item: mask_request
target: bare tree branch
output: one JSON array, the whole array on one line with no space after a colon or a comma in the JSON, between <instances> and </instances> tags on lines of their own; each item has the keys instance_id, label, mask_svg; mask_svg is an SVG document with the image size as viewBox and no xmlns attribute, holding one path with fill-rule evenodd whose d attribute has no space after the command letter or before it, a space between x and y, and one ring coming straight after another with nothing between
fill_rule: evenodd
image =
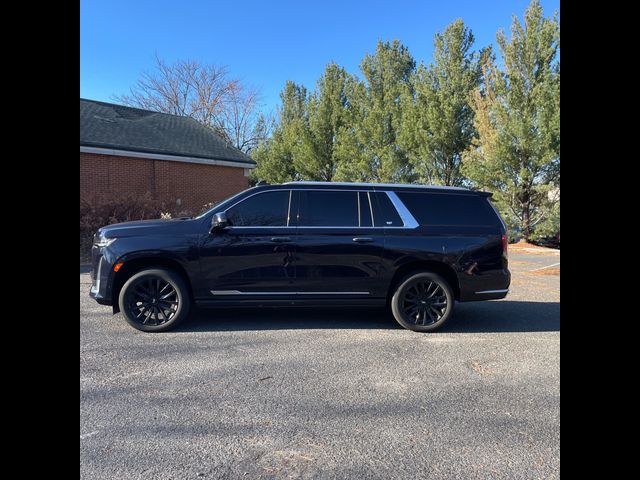
<instances>
[{"instance_id":1,"label":"bare tree branch","mask_svg":"<svg viewBox=\"0 0 640 480\"><path fill-rule=\"evenodd\" d=\"M258 111L260 99L257 89L246 87L237 79L230 78L226 67L202 63L192 60L181 60L169 65L156 55L154 72L144 72L128 94L113 96L114 100L125 105L182 116L189 116L221 135L229 143L246 153L255 148L268 132L258 126L260 116Z\"/></svg>"}]
</instances>

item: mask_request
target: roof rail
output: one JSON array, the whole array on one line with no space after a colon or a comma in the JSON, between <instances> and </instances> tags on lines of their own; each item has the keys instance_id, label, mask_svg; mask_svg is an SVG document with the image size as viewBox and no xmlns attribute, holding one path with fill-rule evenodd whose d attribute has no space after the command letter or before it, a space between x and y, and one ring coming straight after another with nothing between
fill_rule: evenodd
<instances>
[{"instance_id":1,"label":"roof rail","mask_svg":"<svg viewBox=\"0 0 640 480\"><path fill-rule=\"evenodd\" d=\"M385 188L426 188L439 189L454 190L469 191L469 189L463 187L443 186L432 185L404 184L378 183L345 182L335 182L313 181L293 181L284 183L286 185L290 184L301 185L324 185L347 186L369 186Z\"/></svg>"}]
</instances>

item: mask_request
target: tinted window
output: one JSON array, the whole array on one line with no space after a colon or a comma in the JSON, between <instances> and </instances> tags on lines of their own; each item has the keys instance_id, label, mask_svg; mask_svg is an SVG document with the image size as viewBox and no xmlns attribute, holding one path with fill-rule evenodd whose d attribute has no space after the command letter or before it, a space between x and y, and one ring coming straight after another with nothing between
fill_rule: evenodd
<instances>
[{"instance_id":1,"label":"tinted window","mask_svg":"<svg viewBox=\"0 0 640 480\"><path fill-rule=\"evenodd\" d=\"M371 193L373 210L375 225L377 227L402 227L404 224L392 203L386 193L381 192Z\"/></svg>"},{"instance_id":2,"label":"tinted window","mask_svg":"<svg viewBox=\"0 0 640 480\"><path fill-rule=\"evenodd\" d=\"M337 226L358 226L358 197L357 192L349 191L307 191L301 193L301 203L299 217L299 226L324 226L328 227Z\"/></svg>"},{"instance_id":3,"label":"tinted window","mask_svg":"<svg viewBox=\"0 0 640 480\"><path fill-rule=\"evenodd\" d=\"M496 216L486 198L475 195L426 193L397 192L398 196L416 219L422 225L494 225L498 222Z\"/></svg>"},{"instance_id":4,"label":"tinted window","mask_svg":"<svg viewBox=\"0 0 640 480\"><path fill-rule=\"evenodd\" d=\"M232 226L287 226L287 220L290 194L288 190L261 193L248 198L237 205L227 210L227 217Z\"/></svg>"}]
</instances>

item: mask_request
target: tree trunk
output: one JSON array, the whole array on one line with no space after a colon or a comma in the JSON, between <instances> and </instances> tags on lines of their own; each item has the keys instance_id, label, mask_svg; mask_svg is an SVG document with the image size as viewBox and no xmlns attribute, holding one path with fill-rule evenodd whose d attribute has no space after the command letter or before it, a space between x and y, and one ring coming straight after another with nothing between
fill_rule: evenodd
<instances>
[{"instance_id":1,"label":"tree trunk","mask_svg":"<svg viewBox=\"0 0 640 480\"><path fill-rule=\"evenodd\" d=\"M528 203L524 206L522 221L522 227L523 235L525 242L529 243L529 241L531 234L531 228L530 207Z\"/></svg>"}]
</instances>

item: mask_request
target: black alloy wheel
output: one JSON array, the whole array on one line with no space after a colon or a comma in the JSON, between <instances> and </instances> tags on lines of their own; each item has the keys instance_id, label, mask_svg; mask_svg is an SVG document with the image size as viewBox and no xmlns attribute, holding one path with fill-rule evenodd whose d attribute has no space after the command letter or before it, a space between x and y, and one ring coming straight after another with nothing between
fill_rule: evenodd
<instances>
[{"instance_id":1,"label":"black alloy wheel","mask_svg":"<svg viewBox=\"0 0 640 480\"><path fill-rule=\"evenodd\" d=\"M120 293L119 302L120 309L128 323L136 329L148 332L154 332L165 331L173 327L180 321L187 316L190 304L189 296L184 282L181 277L168 270L160 269L149 269L136 273L124 284Z\"/></svg>"},{"instance_id":2,"label":"black alloy wheel","mask_svg":"<svg viewBox=\"0 0 640 480\"><path fill-rule=\"evenodd\" d=\"M432 331L442 326L449 318L453 309L454 297L451 287L441 276L428 272L422 272L410 276L400 283L392 298L391 305L394 317L404 328L421 332Z\"/></svg>"}]
</instances>

